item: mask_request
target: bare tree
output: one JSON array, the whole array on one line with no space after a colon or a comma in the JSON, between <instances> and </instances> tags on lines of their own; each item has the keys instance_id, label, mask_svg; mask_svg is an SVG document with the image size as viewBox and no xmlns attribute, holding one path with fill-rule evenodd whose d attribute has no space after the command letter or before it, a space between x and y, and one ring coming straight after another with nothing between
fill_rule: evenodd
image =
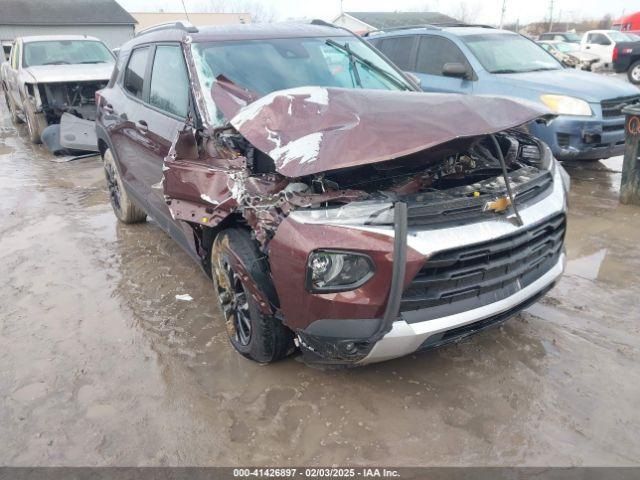
<instances>
[{"instance_id":1,"label":"bare tree","mask_svg":"<svg viewBox=\"0 0 640 480\"><path fill-rule=\"evenodd\" d=\"M598 21L598 25L597 29L610 29L612 25L612 15L610 14L606 14Z\"/></svg>"},{"instance_id":2,"label":"bare tree","mask_svg":"<svg viewBox=\"0 0 640 480\"><path fill-rule=\"evenodd\" d=\"M200 9L204 12L217 13L250 13L252 23L270 23L277 20L278 14L272 6L258 0L205 0Z\"/></svg>"},{"instance_id":3,"label":"bare tree","mask_svg":"<svg viewBox=\"0 0 640 480\"><path fill-rule=\"evenodd\" d=\"M467 1L449 2L442 13L450 16L464 23L476 23L482 11L482 6L480 3Z\"/></svg>"}]
</instances>

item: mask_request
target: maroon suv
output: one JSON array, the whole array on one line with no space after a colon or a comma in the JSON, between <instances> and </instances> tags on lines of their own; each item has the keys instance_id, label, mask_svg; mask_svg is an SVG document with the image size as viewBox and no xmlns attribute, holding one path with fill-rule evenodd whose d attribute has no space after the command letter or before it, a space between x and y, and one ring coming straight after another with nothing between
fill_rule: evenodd
<instances>
[{"instance_id":1,"label":"maroon suv","mask_svg":"<svg viewBox=\"0 0 640 480\"><path fill-rule=\"evenodd\" d=\"M97 133L114 211L123 223L143 222L148 214L183 246L213 280L232 345L243 355L259 362L275 361L299 347L307 360L328 363L362 364L388 359L451 342L507 319L549 291L563 271L567 177L546 146L527 133L527 123L546 120L546 111L505 98L422 93L412 81L372 47L345 30L326 25L244 25L197 29L179 24L151 29L122 46L109 86L98 93Z\"/></svg>"}]
</instances>

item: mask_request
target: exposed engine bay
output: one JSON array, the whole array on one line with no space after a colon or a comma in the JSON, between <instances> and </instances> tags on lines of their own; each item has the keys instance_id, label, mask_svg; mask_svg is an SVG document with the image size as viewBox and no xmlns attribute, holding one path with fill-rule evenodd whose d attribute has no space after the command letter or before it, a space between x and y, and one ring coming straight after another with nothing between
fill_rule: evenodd
<instances>
[{"instance_id":1,"label":"exposed engine bay","mask_svg":"<svg viewBox=\"0 0 640 480\"><path fill-rule=\"evenodd\" d=\"M248 225L254 237L265 251L283 219L296 210L305 210L311 222L358 225L391 225L393 221L393 204L399 200L407 204L409 225L432 225L444 222L471 222L486 219L486 215L511 214L520 222L517 206L543 193L554 183L550 171L552 156L544 145L526 132L525 125L533 121L545 121L545 112L503 97L441 95L383 91L375 92L376 102L371 101L372 91L315 87L302 87L274 92L249 103L237 95L237 89L220 82L211 89L213 98L228 120L218 125L199 128L189 123L178 133L164 162L163 175L164 195L173 219L214 228L230 217ZM457 112L451 116L424 112Z\"/></svg>"},{"instance_id":2,"label":"exposed engine bay","mask_svg":"<svg viewBox=\"0 0 640 480\"><path fill-rule=\"evenodd\" d=\"M94 121L96 116L95 92L107 86L108 80L101 81L77 82L53 83L45 83L37 85L42 110L48 124L54 124L59 122L63 113L69 113L79 118Z\"/></svg>"},{"instance_id":3,"label":"exposed engine bay","mask_svg":"<svg viewBox=\"0 0 640 480\"><path fill-rule=\"evenodd\" d=\"M353 210L361 218L351 218L355 213L340 211L343 206L358 203L388 205L400 200L409 203L410 225L430 225L448 221L466 221L481 220L488 200L505 197L505 181L498 153L489 135L457 140L434 149L383 162L364 165L295 178L286 177L276 172L272 158L255 148L234 128L218 130L213 138L192 138L199 146L199 156L210 157L214 166L216 158L234 156L238 170L230 179L234 208L251 227L257 240L265 248L283 218L296 209L317 210L325 217L332 212L343 221L374 225L392 225L392 217L373 215L367 219L368 210ZM505 162L510 186L514 189L516 205L522 203L542 193L552 182L548 168L544 165L545 157L542 144L521 130L512 129L495 135ZM189 215L196 223L209 224L212 218L210 207L207 211ZM504 213L511 202L507 203L487 214ZM179 143L173 148L173 156L185 146ZM168 201L170 207L178 208L177 202ZM167 173L173 168L166 166Z\"/></svg>"}]
</instances>

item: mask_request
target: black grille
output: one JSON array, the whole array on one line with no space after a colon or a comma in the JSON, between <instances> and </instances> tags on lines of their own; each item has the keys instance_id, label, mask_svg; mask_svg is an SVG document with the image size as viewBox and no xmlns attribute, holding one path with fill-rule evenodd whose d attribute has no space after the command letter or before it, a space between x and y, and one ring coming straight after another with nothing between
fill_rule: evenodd
<instances>
[{"instance_id":1,"label":"black grille","mask_svg":"<svg viewBox=\"0 0 640 480\"><path fill-rule=\"evenodd\" d=\"M640 102L640 95L637 96L623 97L601 101L601 105L604 118L619 117L623 115L622 110L626 106Z\"/></svg>"},{"instance_id":2,"label":"black grille","mask_svg":"<svg viewBox=\"0 0 640 480\"><path fill-rule=\"evenodd\" d=\"M540 278L558 262L562 250L566 223L564 215L559 215L542 223L514 234L491 241L441 252L434 254L426 263L403 293L401 308L408 323L422 321L449 315L479 307L506 298ZM420 313L412 316L412 311L419 309Z\"/></svg>"},{"instance_id":3,"label":"black grille","mask_svg":"<svg viewBox=\"0 0 640 480\"><path fill-rule=\"evenodd\" d=\"M557 141L559 146L563 148L565 148L569 147L570 143L570 134L564 133L557 133Z\"/></svg>"},{"instance_id":4,"label":"black grille","mask_svg":"<svg viewBox=\"0 0 640 480\"><path fill-rule=\"evenodd\" d=\"M608 125L604 125L603 128L603 132L620 131L622 132L624 129L624 125L625 124L621 123L620 124Z\"/></svg>"},{"instance_id":5,"label":"black grille","mask_svg":"<svg viewBox=\"0 0 640 480\"><path fill-rule=\"evenodd\" d=\"M437 191L430 197L424 194L408 200L408 223L409 227L424 226L433 226L438 224L455 223L465 223L473 221L484 221L490 216L501 215L493 211L485 211L485 203L505 194L502 190L489 193L484 193L476 197L470 195L453 198ZM550 190L553 180L550 172L544 171L528 181L515 187L514 192L516 205L526 205L529 201Z\"/></svg>"}]
</instances>

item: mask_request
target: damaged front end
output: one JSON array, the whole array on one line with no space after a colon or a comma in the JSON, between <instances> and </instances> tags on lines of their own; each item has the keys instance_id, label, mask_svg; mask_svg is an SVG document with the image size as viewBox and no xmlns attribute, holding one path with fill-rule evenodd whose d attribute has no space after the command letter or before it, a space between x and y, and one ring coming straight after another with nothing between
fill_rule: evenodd
<instances>
[{"instance_id":1,"label":"damaged front end","mask_svg":"<svg viewBox=\"0 0 640 480\"><path fill-rule=\"evenodd\" d=\"M206 239L231 222L248 227L268 261L274 293L265 296L255 284L250 290L265 313L281 319L296 335L298 344L309 361L333 363L355 363L368 361L375 347L403 317L404 294L433 253L495 237L490 230L499 235L528 229L541 219L530 213L546 197L551 209L564 209L565 177L546 146L528 134L522 126L545 118L548 113L507 99L385 91L364 91L311 87L276 92L256 100L221 79L212 88L213 99L230 121L198 131L188 126L178 134L165 161L163 183L166 202L174 219L186 222L192 228L204 265L209 254ZM465 276L460 285L454 281L449 291L469 289L480 295L473 278ZM437 232L437 244L422 245L424 232ZM545 262L557 261L557 245L545 258ZM510 281L521 282L520 276L502 280L506 292ZM458 231L465 239L449 240ZM473 238L473 230L485 232Z\"/></svg>"}]
</instances>

